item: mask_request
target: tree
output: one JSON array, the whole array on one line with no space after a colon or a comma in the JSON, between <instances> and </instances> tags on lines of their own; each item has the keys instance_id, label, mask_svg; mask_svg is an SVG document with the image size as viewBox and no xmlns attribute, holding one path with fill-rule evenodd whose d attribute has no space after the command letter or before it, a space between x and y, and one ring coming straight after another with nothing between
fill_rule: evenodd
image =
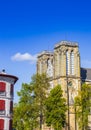
<instances>
[{"instance_id":1,"label":"tree","mask_svg":"<svg viewBox=\"0 0 91 130\"><path fill-rule=\"evenodd\" d=\"M78 122L79 126L79 128L83 130L87 130L88 124L88 117L90 113L91 105L91 85L86 84L84 83L81 88L82 89L78 92L78 96L75 97L75 104L74 105L76 109L76 118Z\"/></svg>"},{"instance_id":2,"label":"tree","mask_svg":"<svg viewBox=\"0 0 91 130\"><path fill-rule=\"evenodd\" d=\"M39 75L41 74L37 74L33 76L31 81L30 84L22 84L22 88L18 94L18 95L20 98L19 102L17 106L15 106L14 111L14 123L13 123L15 127L16 129L17 127L17 130L32 130L37 127L39 126L41 130L43 121L43 119L45 111L45 105L44 105L46 98L48 90L50 85L49 84L49 80L45 74ZM18 120L15 119L17 118ZM21 129L20 127L21 124ZM18 128L19 126L19 129Z\"/></svg>"},{"instance_id":3,"label":"tree","mask_svg":"<svg viewBox=\"0 0 91 130\"><path fill-rule=\"evenodd\" d=\"M45 75L47 74L41 74L43 75L38 74L37 75L32 77L32 82L31 83L33 87L33 93L35 98L34 101L37 106L36 109L37 107L38 112L39 116L38 114L39 120L39 124L40 130L42 129L42 125L44 120L45 112L45 101L48 94L48 91L50 87L49 80L49 78Z\"/></svg>"},{"instance_id":4,"label":"tree","mask_svg":"<svg viewBox=\"0 0 91 130\"><path fill-rule=\"evenodd\" d=\"M55 130L61 130L65 123L66 119L66 109L67 111L66 103L66 99L62 97L64 96L62 94L63 92L60 85L58 85L51 90L49 95L48 98L47 98L45 103L46 107L46 122L48 126L52 126Z\"/></svg>"},{"instance_id":5,"label":"tree","mask_svg":"<svg viewBox=\"0 0 91 130\"><path fill-rule=\"evenodd\" d=\"M36 104L34 104L34 98L32 94L32 87L29 87L32 85L28 84L30 85L26 84L22 84L22 88L18 94L20 98L19 102L15 105L14 106L14 112L13 123L13 127L17 129L18 130L32 130L38 126L38 121L36 120L37 118L37 113L38 113L36 109L36 105L35 107Z\"/></svg>"}]
</instances>

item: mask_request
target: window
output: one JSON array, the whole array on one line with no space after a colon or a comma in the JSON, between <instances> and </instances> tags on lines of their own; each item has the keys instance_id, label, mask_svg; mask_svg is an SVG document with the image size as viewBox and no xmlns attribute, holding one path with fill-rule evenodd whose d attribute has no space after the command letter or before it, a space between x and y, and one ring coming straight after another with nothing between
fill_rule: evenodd
<instances>
[{"instance_id":1,"label":"window","mask_svg":"<svg viewBox=\"0 0 91 130\"><path fill-rule=\"evenodd\" d=\"M9 120L9 130L12 130L12 120Z\"/></svg>"},{"instance_id":2,"label":"window","mask_svg":"<svg viewBox=\"0 0 91 130\"><path fill-rule=\"evenodd\" d=\"M5 96L6 86L7 85L3 82L0 82L0 96Z\"/></svg>"},{"instance_id":3,"label":"window","mask_svg":"<svg viewBox=\"0 0 91 130\"><path fill-rule=\"evenodd\" d=\"M66 74L69 75L69 74L74 75L74 52L72 50L70 54L67 49L66 54Z\"/></svg>"},{"instance_id":4,"label":"window","mask_svg":"<svg viewBox=\"0 0 91 130\"><path fill-rule=\"evenodd\" d=\"M71 74L74 75L74 52L72 51L70 55L70 66Z\"/></svg>"},{"instance_id":5,"label":"window","mask_svg":"<svg viewBox=\"0 0 91 130\"><path fill-rule=\"evenodd\" d=\"M69 68L69 54L67 49L66 54L66 73L68 76L70 71Z\"/></svg>"},{"instance_id":6,"label":"window","mask_svg":"<svg viewBox=\"0 0 91 130\"><path fill-rule=\"evenodd\" d=\"M53 75L53 68L52 64L51 59L48 59L47 62L47 72L46 72L48 76L48 77L52 77Z\"/></svg>"},{"instance_id":7,"label":"window","mask_svg":"<svg viewBox=\"0 0 91 130\"><path fill-rule=\"evenodd\" d=\"M4 130L4 120L2 119L0 119L0 130Z\"/></svg>"},{"instance_id":8,"label":"window","mask_svg":"<svg viewBox=\"0 0 91 130\"><path fill-rule=\"evenodd\" d=\"M13 84L11 84L10 93L11 96L13 96Z\"/></svg>"},{"instance_id":9,"label":"window","mask_svg":"<svg viewBox=\"0 0 91 130\"><path fill-rule=\"evenodd\" d=\"M0 100L0 114L3 114L1 115L5 114L5 100Z\"/></svg>"},{"instance_id":10,"label":"window","mask_svg":"<svg viewBox=\"0 0 91 130\"><path fill-rule=\"evenodd\" d=\"M13 101L10 101L10 113L14 112L13 111Z\"/></svg>"}]
</instances>

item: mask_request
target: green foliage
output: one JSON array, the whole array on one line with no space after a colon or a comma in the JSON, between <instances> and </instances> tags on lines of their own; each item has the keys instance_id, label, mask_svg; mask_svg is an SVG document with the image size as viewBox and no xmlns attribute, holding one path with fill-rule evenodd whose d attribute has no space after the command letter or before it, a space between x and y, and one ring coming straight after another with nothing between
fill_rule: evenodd
<instances>
[{"instance_id":1,"label":"green foliage","mask_svg":"<svg viewBox=\"0 0 91 130\"><path fill-rule=\"evenodd\" d=\"M67 109L66 105L66 101L62 94L63 92L60 85L58 85L51 90L49 95L47 99L45 104L46 106L46 122L48 126L49 126L53 125L51 126L56 130L61 130L64 125L66 120L66 116L65 114Z\"/></svg>"},{"instance_id":2,"label":"green foliage","mask_svg":"<svg viewBox=\"0 0 91 130\"><path fill-rule=\"evenodd\" d=\"M49 80L46 76L45 74L40 75L38 74L37 74L32 77L32 80L30 84L22 84L22 88L19 93L18 91L18 95L20 98L19 102L18 104L14 106L14 117L13 124L14 128L16 128L18 130L32 130L37 127L40 126L40 130L42 126L41 126L43 122L43 118L45 110L45 106L44 103L46 99L47 91L49 88ZM40 123L41 120L41 125Z\"/></svg>"},{"instance_id":3,"label":"green foliage","mask_svg":"<svg viewBox=\"0 0 91 130\"><path fill-rule=\"evenodd\" d=\"M83 84L81 89L82 90L78 92L78 96L75 97L75 105L74 103L76 110L76 117L79 124L79 128L83 129L87 129L88 123L88 117L91 107L91 86L86 84Z\"/></svg>"},{"instance_id":4,"label":"green foliage","mask_svg":"<svg viewBox=\"0 0 91 130\"><path fill-rule=\"evenodd\" d=\"M20 99L19 103L14 106L14 115L13 122L14 128L16 128L18 130L33 130L34 127L37 127L37 123L38 123L36 119L37 117L37 113L35 104L33 104L34 97L33 97L30 85L24 84L22 84L22 88L20 92L18 92L19 97L20 95Z\"/></svg>"}]
</instances>

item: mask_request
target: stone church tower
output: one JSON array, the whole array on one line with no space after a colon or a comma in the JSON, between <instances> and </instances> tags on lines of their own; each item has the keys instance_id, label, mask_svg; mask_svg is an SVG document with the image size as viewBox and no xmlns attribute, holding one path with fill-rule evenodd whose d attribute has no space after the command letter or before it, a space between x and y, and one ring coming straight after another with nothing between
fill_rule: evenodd
<instances>
[{"instance_id":1,"label":"stone church tower","mask_svg":"<svg viewBox=\"0 0 91 130\"><path fill-rule=\"evenodd\" d=\"M81 86L80 65L80 60L79 47L77 43L70 42L66 41L61 41L60 43L56 44L54 48L54 52L43 51L43 52L38 55L37 60L37 71L39 74L44 73L46 73L50 78L50 82L51 88L55 87L58 84L60 84L62 88L64 97L67 99L67 104L69 108L68 112L67 113L67 120L66 129L69 130L69 126L70 128L70 130L77 130L77 126L78 128L75 118L75 112L73 108L74 101L74 97L77 95L77 91L79 90Z\"/></svg>"}]
</instances>

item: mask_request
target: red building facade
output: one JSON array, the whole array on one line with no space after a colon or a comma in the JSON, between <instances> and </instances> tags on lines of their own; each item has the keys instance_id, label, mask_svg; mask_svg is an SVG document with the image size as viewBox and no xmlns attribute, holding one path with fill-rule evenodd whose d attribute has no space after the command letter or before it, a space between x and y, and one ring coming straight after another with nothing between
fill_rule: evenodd
<instances>
[{"instance_id":1,"label":"red building facade","mask_svg":"<svg viewBox=\"0 0 91 130\"><path fill-rule=\"evenodd\" d=\"M12 130L12 121L13 107L13 97L14 85L18 79L16 76L6 74L5 72L1 72L0 75L0 130Z\"/></svg>"}]
</instances>

